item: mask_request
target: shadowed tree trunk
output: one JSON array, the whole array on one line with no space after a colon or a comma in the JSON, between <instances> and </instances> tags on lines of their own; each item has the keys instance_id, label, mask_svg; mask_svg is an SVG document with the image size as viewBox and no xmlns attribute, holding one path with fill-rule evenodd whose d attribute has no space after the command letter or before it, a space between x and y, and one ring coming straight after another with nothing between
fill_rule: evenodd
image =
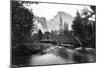
<instances>
[{"instance_id":1,"label":"shadowed tree trunk","mask_svg":"<svg viewBox=\"0 0 100 68\"><path fill-rule=\"evenodd\" d=\"M83 51L84 49L85 51L85 48L81 41L80 41L78 37L76 37L72 32L72 35L78 42L81 46Z\"/></svg>"}]
</instances>

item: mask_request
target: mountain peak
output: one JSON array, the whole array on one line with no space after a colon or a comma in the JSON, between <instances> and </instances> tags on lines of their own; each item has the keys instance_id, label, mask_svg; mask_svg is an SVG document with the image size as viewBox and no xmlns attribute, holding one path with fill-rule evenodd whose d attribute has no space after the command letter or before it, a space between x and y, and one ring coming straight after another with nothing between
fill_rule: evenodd
<instances>
[{"instance_id":1,"label":"mountain peak","mask_svg":"<svg viewBox=\"0 0 100 68\"><path fill-rule=\"evenodd\" d=\"M63 11L60 11L59 10L58 15L63 15L71 17L74 17L72 15Z\"/></svg>"},{"instance_id":2,"label":"mountain peak","mask_svg":"<svg viewBox=\"0 0 100 68\"><path fill-rule=\"evenodd\" d=\"M54 30L59 30L60 29L59 25L60 21L61 23L60 18L62 19L62 23L64 26L64 23L68 23L68 28L71 29L72 21L73 21L73 17L69 14L65 12L61 11L58 11L56 15L51 19L47 22L47 26L49 30L49 31Z\"/></svg>"}]
</instances>

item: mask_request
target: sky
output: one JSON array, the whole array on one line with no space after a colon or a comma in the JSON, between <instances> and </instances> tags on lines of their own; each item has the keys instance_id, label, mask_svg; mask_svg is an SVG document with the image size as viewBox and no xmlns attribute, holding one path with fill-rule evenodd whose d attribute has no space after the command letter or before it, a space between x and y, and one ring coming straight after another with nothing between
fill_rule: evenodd
<instances>
[{"instance_id":1,"label":"sky","mask_svg":"<svg viewBox=\"0 0 100 68\"><path fill-rule=\"evenodd\" d=\"M26 5L27 8L32 9L35 15L42 17L46 17L47 20L49 20L54 17L57 13L58 11L62 11L66 12L70 14L74 17L75 17L77 9L78 11L79 9L79 11L84 8L86 8L90 9L89 6L85 6L75 5L70 5L56 4L52 4L44 3L41 3L37 4L32 4L29 6L30 5Z\"/></svg>"},{"instance_id":2,"label":"sky","mask_svg":"<svg viewBox=\"0 0 100 68\"><path fill-rule=\"evenodd\" d=\"M37 16L46 18L46 21L50 23L50 20L54 18L54 16L58 14L59 11L64 12L70 15L74 18L76 16L76 12L79 11L80 11L85 8L89 8L87 9L91 10L89 6L84 6L80 5L82 6L78 5L69 5L65 4L67 5L63 4L57 4L43 3L34 4L36 3L32 4L24 4L25 7L31 10L32 10L33 13ZM49 26L48 30L50 30L50 31L55 29L55 30L59 28L59 23L54 23L57 25L53 25L49 24ZM42 28L41 24L38 23L39 26L37 27L39 28L43 31L43 28ZM68 28L71 29L71 25L73 23L68 23L68 25L70 25ZM51 21L51 23L52 23L52 22ZM48 26L48 25L47 24L47 26ZM40 26L41 26L41 27L40 27Z\"/></svg>"}]
</instances>

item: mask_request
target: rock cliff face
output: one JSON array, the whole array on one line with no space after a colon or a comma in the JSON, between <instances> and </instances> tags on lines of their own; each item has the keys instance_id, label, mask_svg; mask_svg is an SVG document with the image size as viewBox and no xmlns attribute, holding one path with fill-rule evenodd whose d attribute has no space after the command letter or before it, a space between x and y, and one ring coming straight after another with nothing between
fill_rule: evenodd
<instances>
[{"instance_id":1,"label":"rock cliff face","mask_svg":"<svg viewBox=\"0 0 100 68\"><path fill-rule=\"evenodd\" d=\"M69 31L71 29L72 21L73 21L73 17L69 14L62 11L59 11L53 18L48 21L47 21L45 17L38 17L36 21L35 22L35 29L34 29L36 33L40 28L44 34L45 31L57 30L60 30L62 26L63 29L64 27L64 23L67 23L68 25Z\"/></svg>"},{"instance_id":2,"label":"rock cliff face","mask_svg":"<svg viewBox=\"0 0 100 68\"><path fill-rule=\"evenodd\" d=\"M55 17L51 19L47 22L47 26L49 31L52 30L59 30L60 28L60 23L62 23L62 27L65 27L63 25L65 24L63 23L68 23L68 27L70 31L71 28L73 17L69 14L62 11L60 11L56 14L58 15L53 16Z\"/></svg>"},{"instance_id":3,"label":"rock cliff face","mask_svg":"<svg viewBox=\"0 0 100 68\"><path fill-rule=\"evenodd\" d=\"M38 32L39 28L43 33L46 31L48 31L46 18L44 17L37 17L35 22L34 23L33 34Z\"/></svg>"}]
</instances>

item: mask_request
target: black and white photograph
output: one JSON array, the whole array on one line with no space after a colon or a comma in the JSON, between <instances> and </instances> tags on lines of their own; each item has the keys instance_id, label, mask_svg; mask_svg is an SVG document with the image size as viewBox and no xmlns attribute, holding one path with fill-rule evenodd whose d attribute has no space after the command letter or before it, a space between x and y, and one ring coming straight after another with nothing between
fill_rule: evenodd
<instances>
[{"instance_id":1,"label":"black and white photograph","mask_svg":"<svg viewBox=\"0 0 100 68\"><path fill-rule=\"evenodd\" d=\"M11 66L12 68L25 67L43 66L54 65L63 65L72 64L95 63L96 61L96 7L95 5L79 4L66 3L48 2L37 1L31 0L32 1L22 0L11 0L11 8L10 6L11 12L11 49L10 47L11 54L10 59L11 57Z\"/></svg>"}]
</instances>

